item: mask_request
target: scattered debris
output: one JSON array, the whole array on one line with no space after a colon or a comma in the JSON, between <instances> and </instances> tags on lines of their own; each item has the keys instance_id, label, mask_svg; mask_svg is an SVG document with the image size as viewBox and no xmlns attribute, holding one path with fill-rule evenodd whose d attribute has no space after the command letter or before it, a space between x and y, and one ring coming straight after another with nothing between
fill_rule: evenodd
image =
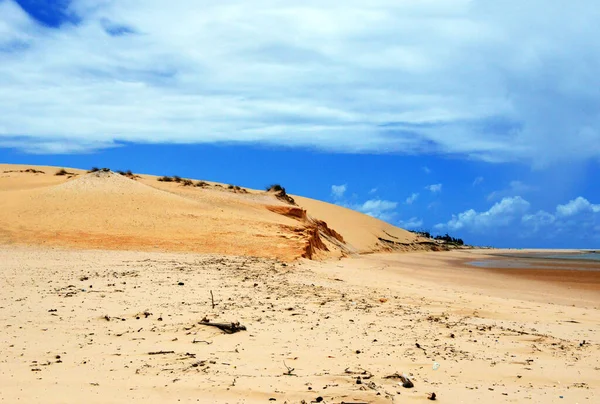
<instances>
[{"instance_id":1,"label":"scattered debris","mask_svg":"<svg viewBox=\"0 0 600 404\"><path fill-rule=\"evenodd\" d=\"M413 382L411 381L409 377L404 374L402 374L401 376L400 374L400 379L402 382L402 386L405 388L413 388L414 386Z\"/></svg>"},{"instance_id":2,"label":"scattered debris","mask_svg":"<svg viewBox=\"0 0 600 404\"><path fill-rule=\"evenodd\" d=\"M287 372L284 373L284 375L291 376L298 376L294 374L293 373L295 369L288 366L287 365L284 360L284 365L287 369Z\"/></svg>"},{"instance_id":3,"label":"scattered debris","mask_svg":"<svg viewBox=\"0 0 600 404\"><path fill-rule=\"evenodd\" d=\"M232 334L241 331L246 331L247 329L243 324L242 326L239 322L225 323L212 323L202 320L204 321L199 322L199 324L203 325L216 327L229 334Z\"/></svg>"}]
</instances>

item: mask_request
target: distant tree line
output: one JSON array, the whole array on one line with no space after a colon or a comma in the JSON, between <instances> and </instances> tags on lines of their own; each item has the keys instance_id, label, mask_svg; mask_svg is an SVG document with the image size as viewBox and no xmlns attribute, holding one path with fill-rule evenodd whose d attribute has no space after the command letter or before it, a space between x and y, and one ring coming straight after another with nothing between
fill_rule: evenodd
<instances>
[{"instance_id":1,"label":"distant tree line","mask_svg":"<svg viewBox=\"0 0 600 404\"><path fill-rule=\"evenodd\" d=\"M458 245L464 245L464 241L463 240L459 238L455 238L448 235L448 233L446 233L446 234L442 236L440 235L435 236L434 239L437 240L441 240L446 242L447 243L452 243Z\"/></svg>"},{"instance_id":2,"label":"distant tree line","mask_svg":"<svg viewBox=\"0 0 600 404\"><path fill-rule=\"evenodd\" d=\"M451 236L447 233L444 235L440 235L432 236L430 232L425 230L408 230L413 233L423 237L432 239L447 242L445 243L450 243L462 246L463 244L464 246L464 241L460 238L456 238Z\"/></svg>"}]
</instances>

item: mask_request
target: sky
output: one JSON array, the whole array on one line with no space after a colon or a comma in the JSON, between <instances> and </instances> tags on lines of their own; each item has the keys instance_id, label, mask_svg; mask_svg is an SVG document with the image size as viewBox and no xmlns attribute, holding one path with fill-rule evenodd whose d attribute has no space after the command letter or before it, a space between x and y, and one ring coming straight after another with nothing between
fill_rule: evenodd
<instances>
[{"instance_id":1,"label":"sky","mask_svg":"<svg viewBox=\"0 0 600 404\"><path fill-rule=\"evenodd\" d=\"M290 193L320 199L372 215L400 227L463 238L469 244L524 248L600 248L600 84L600 49L594 39L600 36L600 9L594 0L553 1L543 0L366 0L284 2L261 0L192 1L126 0L0 0L0 162L87 168L97 166L218 181L254 188L280 182Z\"/></svg>"}]
</instances>

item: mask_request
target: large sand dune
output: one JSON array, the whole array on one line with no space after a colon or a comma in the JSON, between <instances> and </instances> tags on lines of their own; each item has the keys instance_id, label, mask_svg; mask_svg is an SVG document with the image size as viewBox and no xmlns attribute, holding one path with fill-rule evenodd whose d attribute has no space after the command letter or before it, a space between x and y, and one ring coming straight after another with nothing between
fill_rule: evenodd
<instances>
[{"instance_id":1,"label":"large sand dune","mask_svg":"<svg viewBox=\"0 0 600 404\"><path fill-rule=\"evenodd\" d=\"M243 189L233 190L224 185L211 183L203 187L185 186L176 182L160 182L153 176L129 177L114 173L101 171L92 173L74 169L66 169L71 175L57 176L58 167L36 167L0 164L0 240L5 243L43 244L69 247L221 253L293 260L300 257L328 257L388 250L428 248L426 243L413 234L361 213L308 198L294 197L298 202L298 207L278 199L274 193Z\"/></svg>"}]
</instances>

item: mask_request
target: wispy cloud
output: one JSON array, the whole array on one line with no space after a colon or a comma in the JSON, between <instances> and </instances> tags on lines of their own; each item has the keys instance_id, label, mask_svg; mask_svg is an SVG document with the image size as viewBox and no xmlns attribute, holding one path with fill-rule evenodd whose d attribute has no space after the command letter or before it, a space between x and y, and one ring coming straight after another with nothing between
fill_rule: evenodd
<instances>
[{"instance_id":1,"label":"wispy cloud","mask_svg":"<svg viewBox=\"0 0 600 404\"><path fill-rule=\"evenodd\" d=\"M536 187L528 185L520 181L511 181L508 187L500 190L493 191L487 196L487 200L490 201L497 200L509 196L516 196L514 195L522 196L536 189Z\"/></svg>"},{"instance_id":2,"label":"wispy cloud","mask_svg":"<svg viewBox=\"0 0 600 404\"><path fill-rule=\"evenodd\" d=\"M442 191L442 184L433 184L426 186L425 189L428 190L433 193L438 193Z\"/></svg>"},{"instance_id":3,"label":"wispy cloud","mask_svg":"<svg viewBox=\"0 0 600 404\"><path fill-rule=\"evenodd\" d=\"M479 176L475 178L472 184L472 186L476 186L480 184L484 181L484 177L480 176Z\"/></svg>"},{"instance_id":4,"label":"wispy cloud","mask_svg":"<svg viewBox=\"0 0 600 404\"><path fill-rule=\"evenodd\" d=\"M575 161L600 157L600 126L595 109L584 106L600 104L600 95L592 87L600 57L594 38L600 37L596 0L575 1L566 8L560 2L508 0L500 2L474 2L467 0L417 1L384 0L373 3L358 0L292 3L257 0L219 2L183 0L171 3L160 0L124 1L72 0L68 12L75 22L52 28L37 23L12 0L2 0L0 10L0 138L10 138L10 145L32 152L95 150L124 141L189 143L224 142L255 142L291 146L307 146L344 152L443 153L488 161L515 161L538 164L556 161Z\"/></svg>"},{"instance_id":5,"label":"wispy cloud","mask_svg":"<svg viewBox=\"0 0 600 404\"><path fill-rule=\"evenodd\" d=\"M340 199L345 196L344 195L347 189L347 184L342 184L344 185L332 185L331 188L331 195L332 195L334 199Z\"/></svg>"},{"instance_id":6,"label":"wispy cloud","mask_svg":"<svg viewBox=\"0 0 600 404\"><path fill-rule=\"evenodd\" d=\"M411 205L418 199L419 195L419 193L412 193L405 201L406 204Z\"/></svg>"},{"instance_id":7,"label":"wispy cloud","mask_svg":"<svg viewBox=\"0 0 600 404\"><path fill-rule=\"evenodd\" d=\"M405 229L410 230L419 230L423 225L423 220L420 219L416 217L411 217L410 219L406 220L399 220L397 223L398 226Z\"/></svg>"}]
</instances>

